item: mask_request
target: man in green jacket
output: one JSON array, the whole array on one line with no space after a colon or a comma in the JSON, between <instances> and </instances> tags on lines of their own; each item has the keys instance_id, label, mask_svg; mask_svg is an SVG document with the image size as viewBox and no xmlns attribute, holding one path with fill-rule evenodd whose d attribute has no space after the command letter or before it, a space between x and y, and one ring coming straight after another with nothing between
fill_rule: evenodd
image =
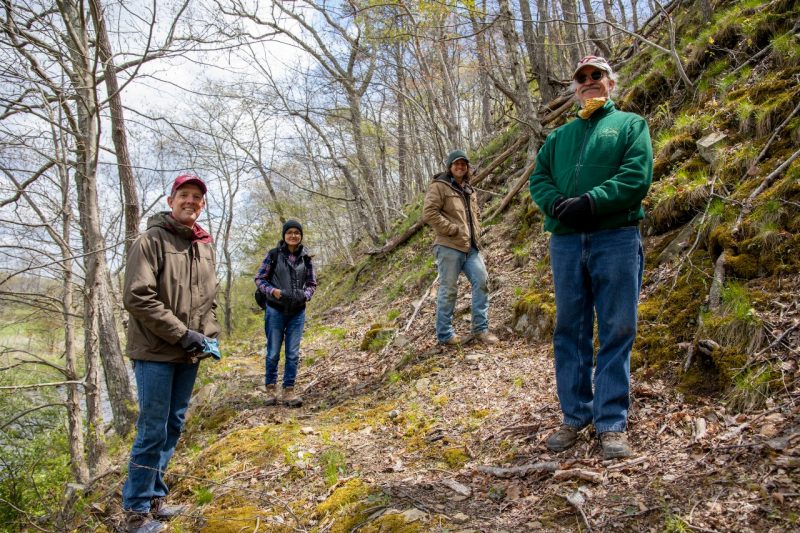
<instances>
[{"instance_id":1,"label":"man in green jacket","mask_svg":"<svg viewBox=\"0 0 800 533\"><path fill-rule=\"evenodd\" d=\"M166 527L159 521L168 519L185 510L180 506L163 504L168 492L163 476L181 433L201 357L208 353L218 356L216 338L220 330L216 317L216 293L218 284L215 268L215 254L211 236L196 222L205 205L206 184L193 174L182 174L175 179L167 201L171 211L159 213L148 221L148 228L131 246L127 259L122 303L130 315L127 339L127 355L132 359L137 386L139 409L136 438L130 454L128 477L123 488L123 506L126 516L126 527L129 532L150 533L161 531Z\"/></svg>"},{"instance_id":2,"label":"man in green jacket","mask_svg":"<svg viewBox=\"0 0 800 533\"><path fill-rule=\"evenodd\" d=\"M468 158L463 150L454 150L447 156L447 171L436 175L426 194L423 209L423 221L431 226L435 233L434 248L439 276L439 285L436 312L436 333L439 344L458 345L463 341L455 332L452 323L457 295L457 284L460 273L464 272L472 287L472 334L480 341L493 345L499 339L489 331L488 316L489 303L488 288L488 276L484 262L479 250L480 231L479 212L475 191L469 183L471 176Z\"/></svg>"},{"instance_id":3,"label":"man in green jacket","mask_svg":"<svg viewBox=\"0 0 800 533\"><path fill-rule=\"evenodd\" d=\"M616 77L607 61L598 56L587 56L579 62L573 74L573 90L581 107L578 118L551 132L537 156L536 167L530 178L530 194L545 215L544 229L551 232L550 250L556 302L556 323L553 338L557 389L564 420L561 427L548 438L546 445L552 451L564 451L576 443L578 431L592 423L600 437L604 459L626 457L632 453L626 437L630 382L630 352L635 338L638 302L643 270L643 255L638 224L644 215L641 203L651 186L653 157L648 127L642 116L617 110L610 96L616 85ZM595 356L593 344L593 329L596 312L599 348Z\"/></svg>"}]
</instances>

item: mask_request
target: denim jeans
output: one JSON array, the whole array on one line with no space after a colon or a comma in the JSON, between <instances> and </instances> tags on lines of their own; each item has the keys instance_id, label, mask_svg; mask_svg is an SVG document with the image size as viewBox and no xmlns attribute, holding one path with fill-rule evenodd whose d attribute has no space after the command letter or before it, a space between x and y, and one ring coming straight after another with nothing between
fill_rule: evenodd
<instances>
[{"instance_id":1,"label":"denim jeans","mask_svg":"<svg viewBox=\"0 0 800 533\"><path fill-rule=\"evenodd\" d=\"M553 338L557 389L565 424L581 428L593 422L598 433L626 430L629 404L630 374L630 353L636 334L638 304L644 264L639 228L632 226L589 233L552 235L550 244L551 262L555 288L556 322ZM599 348L595 357L593 342L593 330L596 311Z\"/></svg>"},{"instance_id":2,"label":"denim jeans","mask_svg":"<svg viewBox=\"0 0 800 533\"><path fill-rule=\"evenodd\" d=\"M439 286L437 298L436 317L436 333L438 342L445 342L455 335L452 323L457 296L457 285L459 274L463 271L472 286L472 333L480 333L488 330L488 318L489 300L487 283L488 279L486 268L481 255L474 246L467 253L437 244L434 248L439 277Z\"/></svg>"},{"instance_id":3,"label":"denim jeans","mask_svg":"<svg viewBox=\"0 0 800 533\"><path fill-rule=\"evenodd\" d=\"M265 312L265 333L267 340L266 346L265 385L276 384L277 376L281 347L285 340L285 364L283 378L283 388L294 386L299 360L299 348L304 329L305 310L288 315L267 305Z\"/></svg>"},{"instance_id":4,"label":"denim jeans","mask_svg":"<svg viewBox=\"0 0 800 533\"><path fill-rule=\"evenodd\" d=\"M172 363L134 360L134 372L137 386L139 411L137 423L137 434L130 455L128 476L123 488L123 509L146 513L150 509L151 498L167 496L169 490L163 479L164 473L171 458L183 427L199 364Z\"/></svg>"}]
</instances>

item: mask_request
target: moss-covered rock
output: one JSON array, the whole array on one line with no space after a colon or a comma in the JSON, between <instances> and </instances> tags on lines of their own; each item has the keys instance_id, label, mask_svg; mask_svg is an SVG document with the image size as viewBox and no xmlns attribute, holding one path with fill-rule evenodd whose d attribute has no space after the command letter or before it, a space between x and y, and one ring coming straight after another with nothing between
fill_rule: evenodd
<instances>
[{"instance_id":1,"label":"moss-covered rock","mask_svg":"<svg viewBox=\"0 0 800 533\"><path fill-rule=\"evenodd\" d=\"M536 289L531 289L520 298L514 305L512 320L512 328L529 340L536 342L549 342L552 335L555 323L555 303L554 294Z\"/></svg>"},{"instance_id":2,"label":"moss-covered rock","mask_svg":"<svg viewBox=\"0 0 800 533\"><path fill-rule=\"evenodd\" d=\"M365 334L360 345L360 349L364 351L378 351L388 344L392 339L397 328L378 323L372 325L368 331Z\"/></svg>"}]
</instances>

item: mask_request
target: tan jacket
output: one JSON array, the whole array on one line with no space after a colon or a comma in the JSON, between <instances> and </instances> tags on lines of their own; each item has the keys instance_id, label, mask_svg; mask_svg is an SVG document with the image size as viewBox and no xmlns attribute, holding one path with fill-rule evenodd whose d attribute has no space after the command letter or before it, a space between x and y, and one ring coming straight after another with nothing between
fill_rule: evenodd
<instances>
[{"instance_id":1,"label":"tan jacket","mask_svg":"<svg viewBox=\"0 0 800 533\"><path fill-rule=\"evenodd\" d=\"M464 195L450 182L450 176L446 173L436 175L426 194L423 209L423 221L432 227L435 233L434 243L459 250L465 253L469 252L471 240L470 227L467 216L466 200ZM476 194L466 182L464 187L472 193L468 195L470 206L475 245L479 247L480 232L479 211Z\"/></svg>"},{"instance_id":2,"label":"tan jacket","mask_svg":"<svg viewBox=\"0 0 800 533\"><path fill-rule=\"evenodd\" d=\"M166 362L188 362L189 358L178 341L189 328L211 337L216 337L220 330L216 317L216 294L218 283L215 268L215 252L212 244L191 241L192 230L175 222L163 212L148 220L148 229L136 239L128 254L124 284L123 303L130 316L128 331L127 354L131 359Z\"/></svg>"}]
</instances>

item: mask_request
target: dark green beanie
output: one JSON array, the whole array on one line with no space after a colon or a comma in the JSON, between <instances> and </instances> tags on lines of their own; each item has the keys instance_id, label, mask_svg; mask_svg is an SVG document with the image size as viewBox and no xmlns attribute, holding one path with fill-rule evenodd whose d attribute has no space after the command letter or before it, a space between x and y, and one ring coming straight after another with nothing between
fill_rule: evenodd
<instances>
[{"instance_id":1,"label":"dark green beanie","mask_svg":"<svg viewBox=\"0 0 800 533\"><path fill-rule=\"evenodd\" d=\"M449 170L452 164L457 161L461 159L465 160L467 164L469 164L469 160L466 154L463 150L455 150L450 152L447 158L447 169Z\"/></svg>"}]
</instances>

